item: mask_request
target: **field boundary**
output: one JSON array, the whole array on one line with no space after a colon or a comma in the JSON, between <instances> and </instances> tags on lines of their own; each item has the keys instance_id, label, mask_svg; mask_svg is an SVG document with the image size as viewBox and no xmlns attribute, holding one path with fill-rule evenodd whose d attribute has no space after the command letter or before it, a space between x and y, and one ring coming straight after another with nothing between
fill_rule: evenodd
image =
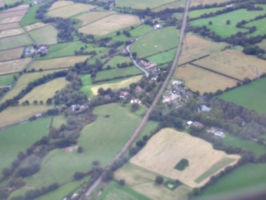
<instances>
[{"instance_id":1,"label":"field boundary","mask_svg":"<svg viewBox=\"0 0 266 200\"><path fill-rule=\"evenodd\" d=\"M91 24L106 18L113 15L114 15L118 13L115 13L111 14L107 16L101 18L91 22L80 27L79 29ZM79 20L82 22L82 20L78 19ZM76 17L75 19L77 19Z\"/></svg>"},{"instance_id":2,"label":"field boundary","mask_svg":"<svg viewBox=\"0 0 266 200\"><path fill-rule=\"evenodd\" d=\"M172 1L174 2L167 3L156 7L150 10L152 10L152 11L158 8L168 5L179 1ZM185 5L185 2L184 3Z\"/></svg>"}]
</instances>

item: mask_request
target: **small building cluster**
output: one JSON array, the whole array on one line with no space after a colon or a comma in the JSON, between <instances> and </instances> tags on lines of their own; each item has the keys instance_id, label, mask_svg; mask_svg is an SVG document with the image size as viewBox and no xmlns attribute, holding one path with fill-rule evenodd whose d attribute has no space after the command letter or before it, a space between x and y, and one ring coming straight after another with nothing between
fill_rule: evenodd
<instances>
[{"instance_id":1,"label":"small building cluster","mask_svg":"<svg viewBox=\"0 0 266 200\"><path fill-rule=\"evenodd\" d=\"M155 31L157 29L159 29L163 27L159 24L155 24L154 27Z\"/></svg>"},{"instance_id":2,"label":"small building cluster","mask_svg":"<svg viewBox=\"0 0 266 200\"><path fill-rule=\"evenodd\" d=\"M203 128L205 126L201 123L196 121L189 121L188 120L187 125L191 127Z\"/></svg>"},{"instance_id":3,"label":"small building cluster","mask_svg":"<svg viewBox=\"0 0 266 200\"><path fill-rule=\"evenodd\" d=\"M84 105L75 104L71 105L71 108L73 112L79 112L86 108L86 106Z\"/></svg>"},{"instance_id":4,"label":"small building cluster","mask_svg":"<svg viewBox=\"0 0 266 200\"><path fill-rule=\"evenodd\" d=\"M42 45L37 46L37 53L44 55L48 53L49 53L49 46L45 45L42 44Z\"/></svg>"},{"instance_id":5,"label":"small building cluster","mask_svg":"<svg viewBox=\"0 0 266 200\"><path fill-rule=\"evenodd\" d=\"M35 53L35 49L33 48L25 48L24 50L24 54L25 56L30 55L34 53Z\"/></svg>"},{"instance_id":6,"label":"small building cluster","mask_svg":"<svg viewBox=\"0 0 266 200\"><path fill-rule=\"evenodd\" d=\"M216 136L224 138L225 136L225 135L222 131L221 129L213 127L212 127L206 131L208 132L206 133L210 133Z\"/></svg>"},{"instance_id":7,"label":"small building cluster","mask_svg":"<svg viewBox=\"0 0 266 200\"><path fill-rule=\"evenodd\" d=\"M134 98L130 100L130 103L133 104L137 104L141 105L141 101L138 99Z\"/></svg>"},{"instance_id":8,"label":"small building cluster","mask_svg":"<svg viewBox=\"0 0 266 200\"><path fill-rule=\"evenodd\" d=\"M156 64L148 61L142 60L140 62L141 67L146 68L144 69L149 69L156 66Z\"/></svg>"}]
</instances>

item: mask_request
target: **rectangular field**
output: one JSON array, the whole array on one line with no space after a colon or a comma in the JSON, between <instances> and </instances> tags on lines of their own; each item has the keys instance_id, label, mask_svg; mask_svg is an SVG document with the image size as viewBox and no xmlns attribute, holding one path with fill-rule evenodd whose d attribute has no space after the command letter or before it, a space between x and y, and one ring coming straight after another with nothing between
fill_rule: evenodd
<instances>
[{"instance_id":1,"label":"rectangular field","mask_svg":"<svg viewBox=\"0 0 266 200\"><path fill-rule=\"evenodd\" d=\"M151 138L143 149L136 155L130 160L131 163L169 178L180 181L185 184L193 188L201 186L208 182L211 176L219 172L229 165L228 163L225 163L214 170L212 168L219 162L224 159L232 159L230 165L235 164L240 157L239 155L228 155L221 151L214 150L211 144L201 139L192 136L187 133L175 131L174 129L167 128L161 130ZM190 165L181 171L175 169L176 164L182 159L187 159ZM210 170L208 176L205 176L204 179L196 180L208 170Z\"/></svg>"},{"instance_id":2,"label":"rectangular field","mask_svg":"<svg viewBox=\"0 0 266 200\"><path fill-rule=\"evenodd\" d=\"M162 53L156 54L147 58L149 61L154 63L158 65L166 63L173 61L176 53L176 48L173 49Z\"/></svg>"},{"instance_id":3,"label":"rectangular field","mask_svg":"<svg viewBox=\"0 0 266 200\"><path fill-rule=\"evenodd\" d=\"M125 14L113 14L108 17L101 19L95 22L83 27L79 29L79 31L86 34L99 35L103 35L128 27L136 24L140 24L141 22L139 18L137 16Z\"/></svg>"},{"instance_id":4,"label":"rectangular field","mask_svg":"<svg viewBox=\"0 0 266 200\"><path fill-rule=\"evenodd\" d=\"M0 31L2 31L11 29L20 28L20 26L18 22L13 22L15 23L0 23Z\"/></svg>"},{"instance_id":5,"label":"rectangular field","mask_svg":"<svg viewBox=\"0 0 266 200\"><path fill-rule=\"evenodd\" d=\"M8 37L22 34L24 33L24 30L22 28L19 28L15 29L11 29L3 31L0 31L0 38Z\"/></svg>"},{"instance_id":6,"label":"rectangular field","mask_svg":"<svg viewBox=\"0 0 266 200\"><path fill-rule=\"evenodd\" d=\"M259 76L266 72L266 61L257 58L252 56L246 55L240 52L232 50L227 50L225 51L211 55L210 56L194 62L196 64L215 71L235 78L240 80L244 80L246 78L253 79L257 77L257 75Z\"/></svg>"},{"instance_id":7,"label":"rectangular field","mask_svg":"<svg viewBox=\"0 0 266 200\"><path fill-rule=\"evenodd\" d=\"M39 69L45 70L58 69L63 68L67 68L71 66L74 66L76 63L83 62L88 58L90 57L88 56L72 56L68 57L64 57L51 59L44 60L40 60L34 61L32 65L28 68L30 69L41 70Z\"/></svg>"},{"instance_id":8,"label":"rectangular field","mask_svg":"<svg viewBox=\"0 0 266 200\"><path fill-rule=\"evenodd\" d=\"M77 3L66 6L59 8L51 10L48 12L48 16L53 17L58 17L67 18L80 13L91 9L95 7L95 6L87 4L86 4Z\"/></svg>"},{"instance_id":9,"label":"rectangular field","mask_svg":"<svg viewBox=\"0 0 266 200\"><path fill-rule=\"evenodd\" d=\"M143 9L143 10L147 8L153 8L169 3L174 2L174 0L155 0L157 1L151 0L133 0L135 1L129 0L117 0L117 6L120 7L130 7L134 9Z\"/></svg>"},{"instance_id":10,"label":"rectangular field","mask_svg":"<svg viewBox=\"0 0 266 200\"><path fill-rule=\"evenodd\" d=\"M12 17L17 16L23 17L27 11L27 9L25 9L23 10L10 11L2 12L0 14L0 18L8 18Z\"/></svg>"},{"instance_id":11,"label":"rectangular field","mask_svg":"<svg viewBox=\"0 0 266 200\"><path fill-rule=\"evenodd\" d=\"M48 44L46 45L56 44L57 42L57 36L58 32L52 25L48 25L43 27L29 32L29 33L36 43L41 44Z\"/></svg>"},{"instance_id":12,"label":"rectangular field","mask_svg":"<svg viewBox=\"0 0 266 200\"><path fill-rule=\"evenodd\" d=\"M197 10L190 11L188 15L189 18L195 18L199 17L204 14L208 14L213 12L214 13L219 10L222 10L226 8L217 7L219 8L212 8Z\"/></svg>"},{"instance_id":13,"label":"rectangular field","mask_svg":"<svg viewBox=\"0 0 266 200\"><path fill-rule=\"evenodd\" d=\"M14 49L7 50L1 51L0 52L0 60L1 62L4 61L19 59L23 53L24 49L25 48L16 48Z\"/></svg>"},{"instance_id":14,"label":"rectangular field","mask_svg":"<svg viewBox=\"0 0 266 200\"><path fill-rule=\"evenodd\" d=\"M30 62L31 60L31 58L25 58L23 59L14 60L8 61L0 62L0 75L5 74L13 73L22 71Z\"/></svg>"},{"instance_id":15,"label":"rectangular field","mask_svg":"<svg viewBox=\"0 0 266 200\"><path fill-rule=\"evenodd\" d=\"M186 64L185 67L178 67L175 73L175 78L183 80L185 83L186 87L195 92L197 91L202 95L206 92L210 92L214 93L218 90L225 90L226 88L230 88L235 86L237 85L237 81L218 74L196 67L192 65Z\"/></svg>"},{"instance_id":16,"label":"rectangular field","mask_svg":"<svg viewBox=\"0 0 266 200\"><path fill-rule=\"evenodd\" d=\"M0 50L3 50L15 48L26 46L32 44L32 42L28 35L26 34L21 34L23 35L11 36L13 37L4 38L0 39Z\"/></svg>"},{"instance_id":17,"label":"rectangular field","mask_svg":"<svg viewBox=\"0 0 266 200\"><path fill-rule=\"evenodd\" d=\"M2 20L0 24L4 24L11 23L20 22L20 20L24 17L22 16L14 16L16 17L11 17L2 19L3 21Z\"/></svg>"},{"instance_id":18,"label":"rectangular field","mask_svg":"<svg viewBox=\"0 0 266 200\"><path fill-rule=\"evenodd\" d=\"M41 22L38 22L24 27L26 30L27 31L31 31L36 29L41 28L50 24L45 24Z\"/></svg>"},{"instance_id":19,"label":"rectangular field","mask_svg":"<svg viewBox=\"0 0 266 200\"><path fill-rule=\"evenodd\" d=\"M116 14L113 12L90 12L85 14L84 14L77 17L76 18L82 21L82 26L85 26L86 25L94 22L104 18L113 14Z\"/></svg>"},{"instance_id":20,"label":"rectangular field","mask_svg":"<svg viewBox=\"0 0 266 200\"><path fill-rule=\"evenodd\" d=\"M13 74L3 75L0 76L0 86L4 86L12 84L12 83L14 80L14 76L15 76L18 74L16 73Z\"/></svg>"}]
</instances>

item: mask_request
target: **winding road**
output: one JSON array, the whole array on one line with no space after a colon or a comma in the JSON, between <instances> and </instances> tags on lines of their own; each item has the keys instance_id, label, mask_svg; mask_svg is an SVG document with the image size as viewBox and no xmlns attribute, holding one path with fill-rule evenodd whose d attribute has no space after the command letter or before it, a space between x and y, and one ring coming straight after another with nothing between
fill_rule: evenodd
<instances>
[{"instance_id":1,"label":"winding road","mask_svg":"<svg viewBox=\"0 0 266 200\"><path fill-rule=\"evenodd\" d=\"M141 122L131 137L121 150L116 156L111 163L107 166L105 170L109 168L112 163L127 151L130 146L135 142L135 140L138 136L146 124L149 118L149 116L155 106L158 102L161 97L161 96L169 82L176 68L179 58L180 57L183 43L187 21L187 17L191 0L187 0L186 2L186 6L185 11L183 17L183 21L179 39L179 43L177 49L177 50L174 61L173 61L171 69L170 69L167 77L159 91L152 104L146 113ZM87 197L91 195L95 188L99 185L102 180L102 176L101 175L87 191L86 194Z\"/></svg>"}]
</instances>

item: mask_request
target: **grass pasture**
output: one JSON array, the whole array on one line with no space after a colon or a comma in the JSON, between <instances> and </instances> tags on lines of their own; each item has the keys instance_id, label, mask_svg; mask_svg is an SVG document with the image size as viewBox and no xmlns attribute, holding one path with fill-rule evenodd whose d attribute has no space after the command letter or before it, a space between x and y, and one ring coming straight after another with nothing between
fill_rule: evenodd
<instances>
[{"instance_id":1,"label":"grass pasture","mask_svg":"<svg viewBox=\"0 0 266 200\"><path fill-rule=\"evenodd\" d=\"M82 26L84 26L88 24L92 23L104 18L109 16L115 13L113 12L91 12L84 14L77 17L76 18L82 21Z\"/></svg>"},{"instance_id":2,"label":"grass pasture","mask_svg":"<svg viewBox=\"0 0 266 200\"><path fill-rule=\"evenodd\" d=\"M28 100L30 104L33 104L33 101L36 100L39 102L41 100L45 103L48 98L52 98L55 94L58 91L64 88L69 82L64 78L58 78L51 81L36 87L29 93L26 95L21 99L19 101L20 104L27 100Z\"/></svg>"},{"instance_id":3,"label":"grass pasture","mask_svg":"<svg viewBox=\"0 0 266 200\"><path fill-rule=\"evenodd\" d=\"M90 56L72 56L68 57L64 57L51 59L41 60L34 61L32 65L29 68L29 70L33 69L38 70L42 69L43 70L50 70L54 69L67 68L71 66L73 66L77 63L85 61Z\"/></svg>"},{"instance_id":4,"label":"grass pasture","mask_svg":"<svg viewBox=\"0 0 266 200\"><path fill-rule=\"evenodd\" d=\"M56 44L57 42L57 34L58 32L53 26L49 25L43 27L29 32L29 33L33 39L37 44L48 44L46 45Z\"/></svg>"},{"instance_id":5,"label":"grass pasture","mask_svg":"<svg viewBox=\"0 0 266 200\"><path fill-rule=\"evenodd\" d=\"M162 6L157 7L152 10L156 12L157 12L167 9L175 9L180 7L184 8L185 6L185 1L183 0L176 0L178 1L174 1L170 3L162 5Z\"/></svg>"},{"instance_id":6,"label":"grass pasture","mask_svg":"<svg viewBox=\"0 0 266 200\"><path fill-rule=\"evenodd\" d=\"M99 35L101 36L124 28L138 24L140 24L140 21L138 17L133 15L123 14L114 14L107 17L106 17L95 22L90 24L79 29L79 31L85 34Z\"/></svg>"},{"instance_id":7,"label":"grass pasture","mask_svg":"<svg viewBox=\"0 0 266 200\"><path fill-rule=\"evenodd\" d=\"M0 51L0 61L5 61L19 59L23 53L24 49L25 48L17 48L13 49L3 51Z\"/></svg>"},{"instance_id":8,"label":"grass pasture","mask_svg":"<svg viewBox=\"0 0 266 200\"><path fill-rule=\"evenodd\" d=\"M53 116L53 120L52 127L59 128L60 128L61 125L66 124L67 124L66 119L63 115L59 115L54 117Z\"/></svg>"},{"instance_id":9,"label":"grass pasture","mask_svg":"<svg viewBox=\"0 0 266 200\"><path fill-rule=\"evenodd\" d=\"M217 4L231 1L229 0L206 0L202 1L198 0L192 0L190 6L196 6L202 4L204 5L208 4L212 4L217 3Z\"/></svg>"},{"instance_id":10,"label":"grass pasture","mask_svg":"<svg viewBox=\"0 0 266 200\"><path fill-rule=\"evenodd\" d=\"M262 78L259 80L257 80L245 85L229 91L224 93L218 97L224 99L222 100L230 101L247 108L253 110L257 111L255 112L266 114L266 107L265 103L266 95L266 91L265 86L266 82L266 78Z\"/></svg>"},{"instance_id":11,"label":"grass pasture","mask_svg":"<svg viewBox=\"0 0 266 200\"><path fill-rule=\"evenodd\" d=\"M48 9L51 10L52 10L67 6L74 4L74 2L70 1L57 1Z\"/></svg>"},{"instance_id":12,"label":"grass pasture","mask_svg":"<svg viewBox=\"0 0 266 200\"><path fill-rule=\"evenodd\" d=\"M166 27L168 28L164 28L154 31L140 39L131 46L131 51L137 53L137 57L141 58L153 55L157 53L165 51L173 48L177 46L178 42L179 35L179 31L174 27Z\"/></svg>"},{"instance_id":13,"label":"grass pasture","mask_svg":"<svg viewBox=\"0 0 266 200\"><path fill-rule=\"evenodd\" d=\"M59 8L48 11L48 16L53 17L58 17L67 18L75 15L87 11L85 10L89 10L95 7L95 6L87 4L77 3L72 4L67 6L64 6Z\"/></svg>"},{"instance_id":14,"label":"grass pasture","mask_svg":"<svg viewBox=\"0 0 266 200\"><path fill-rule=\"evenodd\" d=\"M20 28L20 26L18 22L15 22L11 23L0 23L0 31L5 31L6 30Z\"/></svg>"},{"instance_id":15,"label":"grass pasture","mask_svg":"<svg viewBox=\"0 0 266 200\"><path fill-rule=\"evenodd\" d=\"M114 57L107 62L103 67L104 68L106 68L109 64L112 68L116 68L117 66L117 64L126 63L130 63L132 62L130 58L131 57L120 56L116 56Z\"/></svg>"},{"instance_id":16,"label":"grass pasture","mask_svg":"<svg viewBox=\"0 0 266 200\"><path fill-rule=\"evenodd\" d=\"M232 50L227 50L225 51L211 55L210 56L194 62L196 64L215 71L235 78L240 80L244 80L246 78L253 79L257 77L256 70L258 66L258 74L259 76L266 72L266 61L257 58L252 56L246 55L240 52Z\"/></svg>"},{"instance_id":17,"label":"grass pasture","mask_svg":"<svg viewBox=\"0 0 266 200\"><path fill-rule=\"evenodd\" d=\"M168 3L174 2L174 0L159 0L155 1L151 0L137 0L133 1L129 0L117 0L117 7L130 7L134 9L143 9L143 10L147 8L155 8Z\"/></svg>"},{"instance_id":18,"label":"grass pasture","mask_svg":"<svg viewBox=\"0 0 266 200\"><path fill-rule=\"evenodd\" d=\"M14 76L18 75L15 73L16 74L12 74L4 75L0 76L0 86L3 86L12 84L14 80Z\"/></svg>"},{"instance_id":19,"label":"grass pasture","mask_svg":"<svg viewBox=\"0 0 266 200\"><path fill-rule=\"evenodd\" d=\"M20 23L23 27L37 22L41 20L35 18L36 13L39 8L44 5L44 1L43 3L38 4L31 7L30 8L23 18L22 19Z\"/></svg>"},{"instance_id":20,"label":"grass pasture","mask_svg":"<svg viewBox=\"0 0 266 200\"><path fill-rule=\"evenodd\" d=\"M0 38L1 38L17 35L25 33L23 32L25 31L21 28L16 28L18 29L11 29L3 31L0 32Z\"/></svg>"},{"instance_id":21,"label":"grass pasture","mask_svg":"<svg viewBox=\"0 0 266 200\"><path fill-rule=\"evenodd\" d=\"M151 56L147 58L149 61L154 63L158 65L166 63L173 61L176 53L176 49L174 49L161 53L154 55Z\"/></svg>"},{"instance_id":22,"label":"grass pasture","mask_svg":"<svg viewBox=\"0 0 266 200\"><path fill-rule=\"evenodd\" d=\"M177 179L187 185L193 188L203 185L209 181L210 176L218 173L230 164L231 165L235 164L240 157L241 156L235 155L228 155L221 151L214 150L211 144L201 139L192 136L187 133L179 132L169 128L161 130L150 139L146 145L138 154L131 158L130 163L134 164L138 166L162 175L169 178L176 180ZM183 171L179 171L175 169L176 164L183 159L188 159L189 165ZM224 163L224 165L220 165L214 169L215 165L224 159L232 159L230 163ZM206 176L201 181L197 182L198 177L205 174L203 173L208 172L208 176ZM178 154L172 152L183 152ZM163 163L165 164L158 165L158 163ZM194 148L190 149L192 145Z\"/></svg>"},{"instance_id":23,"label":"grass pasture","mask_svg":"<svg viewBox=\"0 0 266 200\"><path fill-rule=\"evenodd\" d=\"M211 8L198 10L190 11L188 15L189 18L195 18L199 17L204 14L207 14L214 13L219 10L223 10L225 8L221 8L219 7L217 8Z\"/></svg>"},{"instance_id":24,"label":"grass pasture","mask_svg":"<svg viewBox=\"0 0 266 200\"><path fill-rule=\"evenodd\" d=\"M251 37L262 36L266 34L266 27L263 25L266 24L266 20L264 17L263 19L257 20L249 23L244 26L247 27L251 27L255 26L256 27L256 31L253 33L246 35L249 37Z\"/></svg>"},{"instance_id":25,"label":"grass pasture","mask_svg":"<svg viewBox=\"0 0 266 200\"><path fill-rule=\"evenodd\" d=\"M218 90L225 90L226 88L230 88L235 86L237 85L237 81L215 73L211 72L207 70L196 67L192 65L186 64L184 68L184 66L180 67L178 67L175 73L175 78L183 80L188 88L195 92L197 91L202 95L206 92L215 92Z\"/></svg>"},{"instance_id":26,"label":"grass pasture","mask_svg":"<svg viewBox=\"0 0 266 200\"><path fill-rule=\"evenodd\" d=\"M19 72L21 71L30 63L31 59L32 58L25 58L23 59L14 60L8 61L0 62L0 75L12 73Z\"/></svg>"},{"instance_id":27,"label":"grass pasture","mask_svg":"<svg viewBox=\"0 0 266 200\"><path fill-rule=\"evenodd\" d=\"M29 122L18 125L2 130L0 130L0 152L1 157L0 168L1 173L3 169L10 166L13 160L16 158L19 151L23 151L23 152L35 142L40 139L44 136L48 134L50 121L51 121L51 118L42 118L32 122Z\"/></svg>"},{"instance_id":28,"label":"grass pasture","mask_svg":"<svg viewBox=\"0 0 266 200\"><path fill-rule=\"evenodd\" d=\"M41 22L38 22L24 27L26 30L27 31L31 31L36 29L41 28L45 26L46 26L48 25Z\"/></svg>"},{"instance_id":29,"label":"grass pasture","mask_svg":"<svg viewBox=\"0 0 266 200\"><path fill-rule=\"evenodd\" d=\"M21 34L23 35L19 35L5 38L0 39L0 50L4 50L9 49L16 48L24 46L31 45L32 43L31 39L25 34Z\"/></svg>"}]
</instances>

